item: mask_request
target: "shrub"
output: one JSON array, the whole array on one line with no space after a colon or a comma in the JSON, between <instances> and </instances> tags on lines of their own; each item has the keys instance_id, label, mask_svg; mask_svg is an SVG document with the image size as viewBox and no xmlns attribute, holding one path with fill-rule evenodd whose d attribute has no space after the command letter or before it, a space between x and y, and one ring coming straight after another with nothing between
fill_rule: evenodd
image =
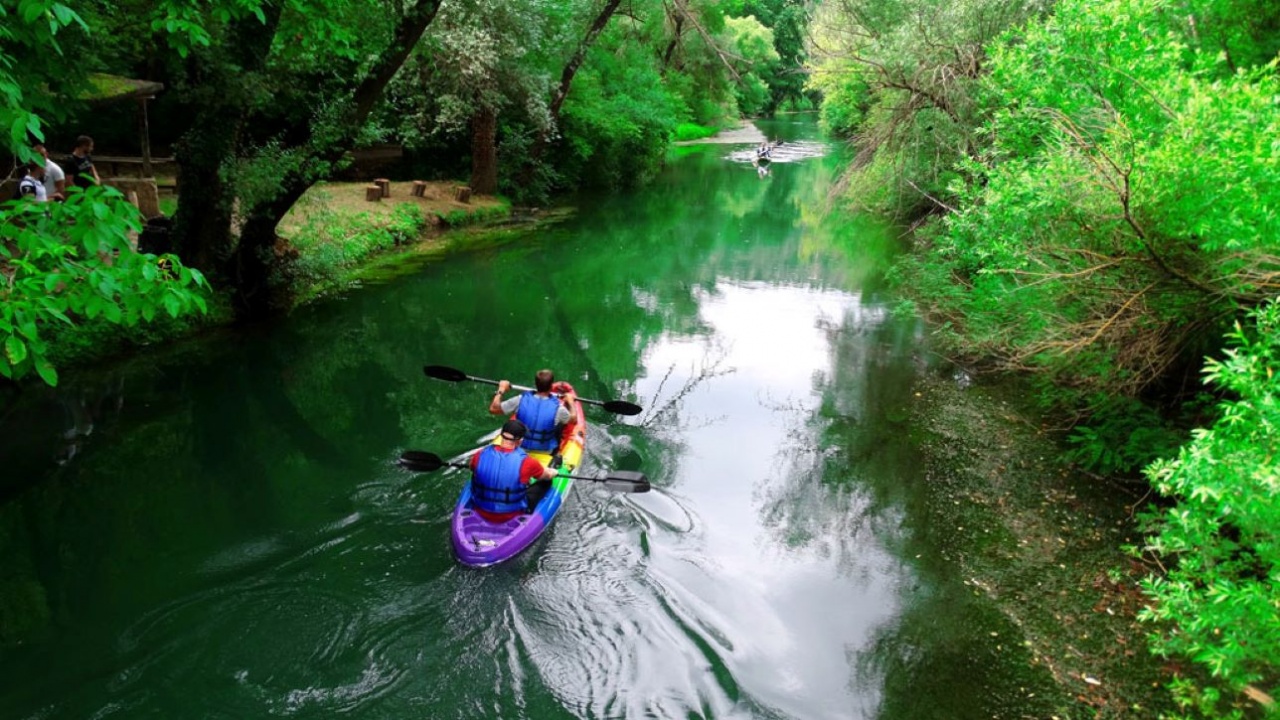
<instances>
[{"instance_id":1,"label":"shrub","mask_svg":"<svg viewBox=\"0 0 1280 720\"><path fill-rule=\"evenodd\" d=\"M1209 361L1205 375L1232 398L1220 404L1220 417L1211 428L1195 430L1194 439L1182 448L1175 459L1155 462L1145 472L1157 490L1176 504L1145 518L1151 532L1144 550L1159 557L1168 571L1143 583L1153 602L1140 617L1162 626L1153 637L1153 649L1163 656L1189 658L1210 672L1208 683L1179 678L1171 687L1183 707L1209 717L1240 717L1239 710L1221 702L1223 689L1234 693L1259 684L1274 694L1280 679L1280 507L1274 500L1280 491L1280 383L1273 371L1280 363L1280 307L1273 302L1251 314L1257 326L1249 333L1238 325L1228 338L1233 346L1221 361Z\"/></svg>"}]
</instances>

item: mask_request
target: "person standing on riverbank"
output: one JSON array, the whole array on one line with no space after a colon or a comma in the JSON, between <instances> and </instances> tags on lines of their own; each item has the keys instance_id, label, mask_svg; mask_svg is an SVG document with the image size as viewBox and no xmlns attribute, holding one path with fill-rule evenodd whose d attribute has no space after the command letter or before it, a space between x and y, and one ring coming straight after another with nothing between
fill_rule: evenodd
<instances>
[{"instance_id":1,"label":"person standing on riverbank","mask_svg":"<svg viewBox=\"0 0 1280 720\"><path fill-rule=\"evenodd\" d=\"M18 185L17 193L18 197L32 200L39 203L47 202L47 196L43 180L44 176L44 167L33 161L26 164L24 174Z\"/></svg>"},{"instance_id":2,"label":"person standing on riverbank","mask_svg":"<svg viewBox=\"0 0 1280 720\"><path fill-rule=\"evenodd\" d=\"M65 171L70 173L74 184L78 187L85 188L102 183L91 156L94 149L94 140L85 134L77 138L72 154L68 156Z\"/></svg>"},{"instance_id":3,"label":"person standing on riverbank","mask_svg":"<svg viewBox=\"0 0 1280 720\"><path fill-rule=\"evenodd\" d=\"M37 143L32 147L44 160L43 168L44 176L43 181L47 199L51 201L55 200L60 201L65 199L65 173L59 165L50 159L47 149L43 143Z\"/></svg>"}]
</instances>

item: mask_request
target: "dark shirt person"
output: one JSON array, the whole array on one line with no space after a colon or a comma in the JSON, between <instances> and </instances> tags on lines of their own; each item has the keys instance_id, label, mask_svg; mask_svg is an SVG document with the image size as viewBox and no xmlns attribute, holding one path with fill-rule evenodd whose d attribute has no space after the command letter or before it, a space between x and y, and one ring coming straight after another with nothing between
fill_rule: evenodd
<instances>
[{"instance_id":1,"label":"dark shirt person","mask_svg":"<svg viewBox=\"0 0 1280 720\"><path fill-rule=\"evenodd\" d=\"M549 484L558 474L557 470L545 466L522 449L521 444L527 429L519 420L511 419L504 424L499 434L499 444L487 446L471 458L470 464L473 474L471 488L471 503L474 510L484 519L492 523L502 523L528 511L530 483L537 479Z\"/></svg>"},{"instance_id":2,"label":"dark shirt person","mask_svg":"<svg viewBox=\"0 0 1280 720\"><path fill-rule=\"evenodd\" d=\"M77 187L85 188L100 184L101 181L91 156L94 149L94 140L85 134L77 138L72 154L67 157L63 169Z\"/></svg>"},{"instance_id":3,"label":"dark shirt person","mask_svg":"<svg viewBox=\"0 0 1280 720\"><path fill-rule=\"evenodd\" d=\"M559 430L572 419L572 409L575 399L572 392L567 392L561 398L553 394L554 376L550 369L542 369L535 376L535 389L504 401L501 397L512 387L508 380L500 380L497 391L491 401L489 408L490 414L514 416L529 429L524 444L526 450L538 452L551 453L557 450L560 443Z\"/></svg>"}]
</instances>

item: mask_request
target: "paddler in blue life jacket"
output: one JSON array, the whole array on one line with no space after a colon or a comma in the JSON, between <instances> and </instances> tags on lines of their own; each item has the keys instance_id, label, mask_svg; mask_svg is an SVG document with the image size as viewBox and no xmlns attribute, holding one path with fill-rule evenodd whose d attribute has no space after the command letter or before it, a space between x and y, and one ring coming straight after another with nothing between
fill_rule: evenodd
<instances>
[{"instance_id":1,"label":"paddler in blue life jacket","mask_svg":"<svg viewBox=\"0 0 1280 720\"><path fill-rule=\"evenodd\" d=\"M489 445L471 458L470 465L473 472L471 491L472 506L481 517L492 523L505 522L528 510L529 484L535 480L551 481L558 473L527 454L520 446L526 434L526 426L518 420L510 419L502 426L498 445Z\"/></svg>"},{"instance_id":2,"label":"paddler in blue life jacket","mask_svg":"<svg viewBox=\"0 0 1280 720\"><path fill-rule=\"evenodd\" d=\"M558 449L560 442L560 431L572 418L573 404L576 400L572 392L566 392L561 398L553 394L554 376L550 369L542 369L535 374L535 389L503 401L503 395L512 387L508 380L500 380L497 391L491 401L489 408L490 414L511 416L523 422L528 430L523 447L529 451L553 453Z\"/></svg>"}]
</instances>

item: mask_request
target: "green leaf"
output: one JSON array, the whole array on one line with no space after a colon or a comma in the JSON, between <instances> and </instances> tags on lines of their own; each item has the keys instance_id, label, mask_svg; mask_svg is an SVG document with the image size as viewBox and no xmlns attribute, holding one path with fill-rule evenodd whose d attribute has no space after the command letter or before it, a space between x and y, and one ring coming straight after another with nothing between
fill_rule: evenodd
<instances>
[{"instance_id":1,"label":"green leaf","mask_svg":"<svg viewBox=\"0 0 1280 720\"><path fill-rule=\"evenodd\" d=\"M37 18L44 12L43 4L34 0L22 0L19 4L19 11L24 22L28 24L34 23Z\"/></svg>"},{"instance_id":2,"label":"green leaf","mask_svg":"<svg viewBox=\"0 0 1280 720\"><path fill-rule=\"evenodd\" d=\"M75 12L65 5L58 3L53 6L52 10L59 23L63 25L69 25L74 21L78 21L79 17Z\"/></svg>"},{"instance_id":3,"label":"green leaf","mask_svg":"<svg viewBox=\"0 0 1280 720\"><path fill-rule=\"evenodd\" d=\"M57 386L59 378L56 370L52 364L42 356L36 358L34 363L36 371L46 384L53 386Z\"/></svg>"},{"instance_id":4,"label":"green leaf","mask_svg":"<svg viewBox=\"0 0 1280 720\"><path fill-rule=\"evenodd\" d=\"M54 317L68 325L74 326L74 322L61 310L55 306L46 303L44 306L44 311L48 314Z\"/></svg>"},{"instance_id":5,"label":"green leaf","mask_svg":"<svg viewBox=\"0 0 1280 720\"><path fill-rule=\"evenodd\" d=\"M13 121L10 128L10 135L13 147L21 147L26 145L26 140L25 136L26 130L26 118L24 113L20 113Z\"/></svg>"},{"instance_id":6,"label":"green leaf","mask_svg":"<svg viewBox=\"0 0 1280 720\"><path fill-rule=\"evenodd\" d=\"M16 367L26 359L28 355L27 345L21 339L13 335L11 335L6 338L4 345L5 354L9 364Z\"/></svg>"}]
</instances>

